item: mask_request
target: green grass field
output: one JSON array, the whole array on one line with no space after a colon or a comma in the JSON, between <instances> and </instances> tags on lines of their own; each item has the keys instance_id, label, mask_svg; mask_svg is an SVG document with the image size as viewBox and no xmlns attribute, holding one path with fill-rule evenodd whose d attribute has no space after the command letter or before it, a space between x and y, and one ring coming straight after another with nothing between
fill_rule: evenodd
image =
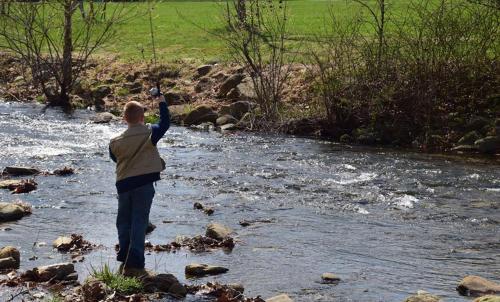
<instances>
[{"instance_id":1,"label":"green grass field","mask_svg":"<svg viewBox=\"0 0 500 302\"><path fill-rule=\"evenodd\" d=\"M154 31L158 55L161 61L169 61L181 58L192 58L199 61L224 60L229 58L223 41L211 32L223 32L224 28L222 13L225 7L225 2L199 1L169 1L156 4L153 15ZM288 2L289 12L289 31L294 36L320 35L324 30L332 10L341 18L351 19L361 10L360 6L348 0L297 0ZM151 57L151 43L149 21L149 17L147 13L147 4L130 4L136 12L137 16L120 25L119 34L115 41L106 47L106 52L117 53L124 59L142 59L141 51L144 47L146 58ZM391 11L396 14L404 8L406 1L402 0L396 4L391 4Z\"/></svg>"}]
</instances>

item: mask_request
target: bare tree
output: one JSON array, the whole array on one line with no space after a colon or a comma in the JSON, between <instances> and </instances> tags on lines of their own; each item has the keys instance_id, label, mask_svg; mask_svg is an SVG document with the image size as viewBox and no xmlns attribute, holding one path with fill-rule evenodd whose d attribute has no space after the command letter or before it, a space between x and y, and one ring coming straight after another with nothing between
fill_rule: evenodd
<instances>
[{"instance_id":1,"label":"bare tree","mask_svg":"<svg viewBox=\"0 0 500 302\"><path fill-rule=\"evenodd\" d=\"M112 6L112 12L107 14L104 20L102 10L107 9L102 5L93 5L92 1L88 4L93 8L83 17L75 13L78 7L78 0L57 0L34 3L30 2L20 2L11 5L9 13L1 15L0 22L0 48L11 52L19 58L29 69L35 85L41 88L48 101L48 106L60 106L69 113L72 109L70 98L70 93L85 67L91 55L116 35L115 25L125 17L124 5L116 4Z\"/></svg>"},{"instance_id":2,"label":"bare tree","mask_svg":"<svg viewBox=\"0 0 500 302\"><path fill-rule=\"evenodd\" d=\"M293 61L293 57L285 46L286 42L288 14L287 6L285 1L276 2L271 0L234 0L226 4L225 19L229 34L222 37L226 42L236 61L244 66L251 77L258 103L265 117L272 119L277 117L284 86L290 74L290 66Z\"/></svg>"}]
</instances>

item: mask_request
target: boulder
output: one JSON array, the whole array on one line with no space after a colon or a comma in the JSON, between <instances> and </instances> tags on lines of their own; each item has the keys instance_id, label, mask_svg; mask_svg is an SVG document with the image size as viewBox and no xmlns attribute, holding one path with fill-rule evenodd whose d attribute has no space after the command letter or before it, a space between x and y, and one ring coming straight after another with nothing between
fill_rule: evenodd
<instances>
[{"instance_id":1,"label":"boulder","mask_svg":"<svg viewBox=\"0 0 500 302\"><path fill-rule=\"evenodd\" d=\"M3 259L7 259L11 258L10 263L11 267L6 267L9 268L19 268L20 262L20 253L18 249L12 246L7 246L1 249L0 250L0 260ZM1 265L0 264L0 269L4 268L3 266L8 264L6 262Z\"/></svg>"},{"instance_id":2,"label":"boulder","mask_svg":"<svg viewBox=\"0 0 500 302\"><path fill-rule=\"evenodd\" d=\"M223 116L224 115L230 115L239 120L243 117L246 113L251 111L253 107L252 103L251 103L247 101L239 101L225 106L222 106L218 113Z\"/></svg>"},{"instance_id":3,"label":"boulder","mask_svg":"<svg viewBox=\"0 0 500 302\"><path fill-rule=\"evenodd\" d=\"M256 95L253 82L250 80L246 80L239 84L237 87L240 94L239 98L242 100L252 100L256 99Z\"/></svg>"},{"instance_id":4,"label":"boulder","mask_svg":"<svg viewBox=\"0 0 500 302\"><path fill-rule=\"evenodd\" d=\"M500 137L494 136L489 136L482 139L480 139L474 142L474 145L480 152L485 153L494 153L498 151L500 151Z\"/></svg>"},{"instance_id":5,"label":"boulder","mask_svg":"<svg viewBox=\"0 0 500 302\"><path fill-rule=\"evenodd\" d=\"M15 269L19 268L19 264L15 259L11 257L6 257L8 258L0 258L0 270L8 270Z\"/></svg>"},{"instance_id":6,"label":"boulder","mask_svg":"<svg viewBox=\"0 0 500 302\"><path fill-rule=\"evenodd\" d=\"M175 92L169 91L171 92L166 92L164 95L166 100L168 104L173 105L179 105L188 102L190 98L189 97L187 94L179 92Z\"/></svg>"},{"instance_id":7,"label":"boulder","mask_svg":"<svg viewBox=\"0 0 500 302\"><path fill-rule=\"evenodd\" d=\"M413 295L408 297L403 301L406 302L437 302L442 301L440 297L433 295L424 291L418 291L416 295Z\"/></svg>"},{"instance_id":8,"label":"boulder","mask_svg":"<svg viewBox=\"0 0 500 302\"><path fill-rule=\"evenodd\" d=\"M238 88L236 87L232 89L227 93L227 99L232 100L237 100L240 96L241 94Z\"/></svg>"},{"instance_id":9,"label":"boulder","mask_svg":"<svg viewBox=\"0 0 500 302\"><path fill-rule=\"evenodd\" d=\"M217 113L213 111L210 107L203 105L197 107L193 110L187 114L187 115L184 119L184 124L187 125L193 125L200 124L206 122L210 122L215 123L218 117Z\"/></svg>"},{"instance_id":10,"label":"boulder","mask_svg":"<svg viewBox=\"0 0 500 302\"><path fill-rule=\"evenodd\" d=\"M336 283L340 281L341 280L340 277L339 277L332 273L323 273L321 276L323 282L328 283Z\"/></svg>"},{"instance_id":11,"label":"boulder","mask_svg":"<svg viewBox=\"0 0 500 302\"><path fill-rule=\"evenodd\" d=\"M200 93L206 91L210 88L212 84L212 80L211 79L206 77L201 77L198 82L195 86L194 89L196 93Z\"/></svg>"},{"instance_id":12,"label":"boulder","mask_svg":"<svg viewBox=\"0 0 500 302\"><path fill-rule=\"evenodd\" d=\"M190 264L185 267L185 274L188 276L200 277L210 275L216 275L225 273L229 270L227 268L219 266L214 266L205 264L201 264L193 263L194 264Z\"/></svg>"},{"instance_id":13,"label":"boulder","mask_svg":"<svg viewBox=\"0 0 500 302\"><path fill-rule=\"evenodd\" d=\"M235 124L230 123L228 124L222 125L220 128L220 130L221 132L228 131L238 130L240 128Z\"/></svg>"},{"instance_id":14,"label":"boulder","mask_svg":"<svg viewBox=\"0 0 500 302\"><path fill-rule=\"evenodd\" d=\"M35 168L25 167L11 166L9 167L5 167L3 171L4 174L8 174L14 176L33 175L41 173L39 172L41 171Z\"/></svg>"},{"instance_id":15,"label":"boulder","mask_svg":"<svg viewBox=\"0 0 500 302\"><path fill-rule=\"evenodd\" d=\"M1 180L0 183L0 189L8 189L13 186L18 186L22 185L22 181L20 180L9 179L5 180Z\"/></svg>"},{"instance_id":16,"label":"boulder","mask_svg":"<svg viewBox=\"0 0 500 302\"><path fill-rule=\"evenodd\" d=\"M208 74L212 70L213 66L208 64L207 65L203 65L198 67L197 69L197 73L198 77L202 77Z\"/></svg>"},{"instance_id":17,"label":"boulder","mask_svg":"<svg viewBox=\"0 0 500 302\"><path fill-rule=\"evenodd\" d=\"M109 95L112 91L109 85L101 85L99 86L98 86L91 91L92 95L93 98L97 100L101 100L105 97Z\"/></svg>"},{"instance_id":18,"label":"boulder","mask_svg":"<svg viewBox=\"0 0 500 302\"><path fill-rule=\"evenodd\" d=\"M217 117L216 124L217 126L221 126L227 124L234 124L238 123L238 119L237 119L231 115L227 114L223 115L218 118Z\"/></svg>"},{"instance_id":19,"label":"boulder","mask_svg":"<svg viewBox=\"0 0 500 302\"><path fill-rule=\"evenodd\" d=\"M207 227L206 232L206 236L213 239L218 240L222 240L228 237L233 231L228 227L218 223L210 223Z\"/></svg>"},{"instance_id":20,"label":"boulder","mask_svg":"<svg viewBox=\"0 0 500 302\"><path fill-rule=\"evenodd\" d=\"M473 143L481 138L477 131L471 131L467 133L463 136L463 137L459 139L458 144L461 145L470 145L475 144Z\"/></svg>"},{"instance_id":21,"label":"boulder","mask_svg":"<svg viewBox=\"0 0 500 302\"><path fill-rule=\"evenodd\" d=\"M239 85L245 77L243 74L238 73L233 75L228 78L221 84L219 88L218 95L220 97L225 97L231 90Z\"/></svg>"},{"instance_id":22,"label":"boulder","mask_svg":"<svg viewBox=\"0 0 500 302\"><path fill-rule=\"evenodd\" d=\"M93 121L94 123L98 124L102 124L112 122L110 121L114 120L118 118L116 116L109 112L101 112L103 113L98 113L94 116Z\"/></svg>"},{"instance_id":23,"label":"boulder","mask_svg":"<svg viewBox=\"0 0 500 302\"><path fill-rule=\"evenodd\" d=\"M128 91L132 94L137 94L142 92L143 88L142 84L139 82L128 82L130 83L125 83L123 86L128 89Z\"/></svg>"},{"instance_id":24,"label":"boulder","mask_svg":"<svg viewBox=\"0 0 500 302\"><path fill-rule=\"evenodd\" d=\"M33 274L38 281L45 282L51 280L63 280L74 279L76 273L74 269L74 265L70 263L59 263L61 264L56 264L44 266L36 267L32 270Z\"/></svg>"},{"instance_id":25,"label":"boulder","mask_svg":"<svg viewBox=\"0 0 500 302\"><path fill-rule=\"evenodd\" d=\"M293 301L288 295L284 294L279 294L281 295L275 296L271 298L266 299L265 302L293 302Z\"/></svg>"},{"instance_id":26,"label":"boulder","mask_svg":"<svg viewBox=\"0 0 500 302\"><path fill-rule=\"evenodd\" d=\"M169 106L170 115L170 119L172 123L179 124L181 124L183 120L184 120L188 113L188 106L186 105L171 105L173 106Z\"/></svg>"},{"instance_id":27,"label":"boulder","mask_svg":"<svg viewBox=\"0 0 500 302\"><path fill-rule=\"evenodd\" d=\"M456 289L461 295L466 296L479 296L491 294L496 294L500 293L500 284L494 282L483 278L478 276L470 275L464 278L459 284Z\"/></svg>"},{"instance_id":28,"label":"boulder","mask_svg":"<svg viewBox=\"0 0 500 302\"><path fill-rule=\"evenodd\" d=\"M20 205L11 203L1 202L0 203L0 222L5 222L18 220L22 218L24 216L28 214L28 213L25 208Z\"/></svg>"},{"instance_id":29,"label":"boulder","mask_svg":"<svg viewBox=\"0 0 500 302\"><path fill-rule=\"evenodd\" d=\"M60 235L53 243L53 247L61 251L68 251L71 247L73 243L73 239L69 237L61 236Z\"/></svg>"},{"instance_id":30,"label":"boulder","mask_svg":"<svg viewBox=\"0 0 500 302\"><path fill-rule=\"evenodd\" d=\"M488 296L483 296L475 299L473 302L500 302L500 296L486 295Z\"/></svg>"},{"instance_id":31,"label":"boulder","mask_svg":"<svg viewBox=\"0 0 500 302\"><path fill-rule=\"evenodd\" d=\"M169 293L176 296L184 297L187 295L187 291L185 287L181 284L175 276L171 274L156 274L158 275L153 275L145 277L143 281L145 291L150 293L159 292Z\"/></svg>"}]
</instances>

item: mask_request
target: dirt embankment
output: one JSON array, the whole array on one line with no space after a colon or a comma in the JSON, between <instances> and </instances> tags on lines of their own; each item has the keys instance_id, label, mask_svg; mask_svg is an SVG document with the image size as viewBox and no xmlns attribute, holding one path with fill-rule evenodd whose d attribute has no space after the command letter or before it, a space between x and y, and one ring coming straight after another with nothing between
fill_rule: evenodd
<instances>
[{"instance_id":1,"label":"dirt embankment","mask_svg":"<svg viewBox=\"0 0 500 302\"><path fill-rule=\"evenodd\" d=\"M349 128L335 126L326 119L326 113L320 97L314 90L315 81L306 65L298 64L292 67L288 83L285 85L279 119L271 121L264 119L255 100L254 86L251 79L240 66L233 64L210 64L200 65L188 60L178 61L153 67L141 62L127 62L113 58L101 58L90 63L88 68L74 87L71 97L74 108L91 108L97 111L105 111L121 116L121 109L126 102L133 100L141 102L150 108L146 121L153 122L157 118L154 102L148 95L148 90L159 82L168 100L173 123L189 126L197 126L208 129L216 128L226 131L238 130L276 132L304 136L325 138L348 144L377 145L388 145L422 150L428 152L443 151L470 154L500 154L500 118L473 115L463 116L454 116L452 111L453 124L442 128L448 130L424 137L415 136L412 143L401 145L391 133L380 133L364 126L355 123ZM3 53L0 57L0 98L11 101L34 102L44 103L46 99L42 93L34 84L27 71L21 63L10 55Z\"/></svg>"}]
</instances>

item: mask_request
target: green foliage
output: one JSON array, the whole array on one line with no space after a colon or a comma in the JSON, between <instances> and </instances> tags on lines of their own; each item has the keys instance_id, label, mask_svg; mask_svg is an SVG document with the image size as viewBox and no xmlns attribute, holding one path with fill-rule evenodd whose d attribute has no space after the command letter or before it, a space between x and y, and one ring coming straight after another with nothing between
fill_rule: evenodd
<instances>
[{"instance_id":1,"label":"green foliage","mask_svg":"<svg viewBox=\"0 0 500 302\"><path fill-rule=\"evenodd\" d=\"M64 300L61 296L57 295L53 295L53 296L44 300L44 302L63 302Z\"/></svg>"},{"instance_id":2,"label":"green foliage","mask_svg":"<svg viewBox=\"0 0 500 302\"><path fill-rule=\"evenodd\" d=\"M130 93L128 88L124 87L121 87L117 89L116 94L118 96L126 96Z\"/></svg>"},{"instance_id":3,"label":"green foliage","mask_svg":"<svg viewBox=\"0 0 500 302\"><path fill-rule=\"evenodd\" d=\"M146 115L144 121L146 122L144 123L155 124L159 122L159 116L156 114L149 114L151 115Z\"/></svg>"},{"instance_id":4,"label":"green foliage","mask_svg":"<svg viewBox=\"0 0 500 302\"><path fill-rule=\"evenodd\" d=\"M120 293L127 294L137 293L143 291L143 285L140 280L134 277L126 277L117 272L112 271L106 263L100 270L92 268L91 276L97 280L104 282L107 286L116 291Z\"/></svg>"}]
</instances>

